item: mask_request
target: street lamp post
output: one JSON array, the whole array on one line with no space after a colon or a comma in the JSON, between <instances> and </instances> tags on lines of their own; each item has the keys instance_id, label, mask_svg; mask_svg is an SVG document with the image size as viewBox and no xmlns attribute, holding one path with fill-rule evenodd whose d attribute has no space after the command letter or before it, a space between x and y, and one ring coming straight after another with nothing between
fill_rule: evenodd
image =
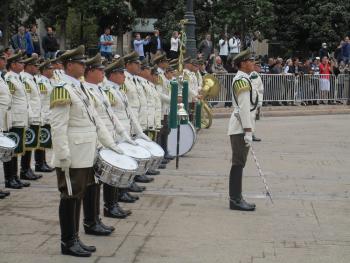
<instances>
[{"instance_id":1,"label":"street lamp post","mask_svg":"<svg viewBox=\"0 0 350 263\"><path fill-rule=\"evenodd\" d=\"M195 18L193 11L193 0L186 0L186 10L184 18L188 20L185 24L185 27L187 39L186 46L186 56L191 56L189 57L195 58L197 53L195 35L195 27L196 23Z\"/></svg>"}]
</instances>

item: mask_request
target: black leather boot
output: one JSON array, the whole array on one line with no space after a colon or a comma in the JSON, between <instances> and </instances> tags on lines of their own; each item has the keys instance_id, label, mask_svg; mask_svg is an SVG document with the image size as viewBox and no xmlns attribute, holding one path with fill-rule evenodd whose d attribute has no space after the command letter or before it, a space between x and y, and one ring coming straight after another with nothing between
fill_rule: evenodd
<instances>
[{"instance_id":1,"label":"black leather boot","mask_svg":"<svg viewBox=\"0 0 350 263\"><path fill-rule=\"evenodd\" d=\"M232 165L231 167L229 185L230 205L230 209L234 210L249 211L254 211L255 209L255 204L250 204L245 201L242 196L242 183L243 167L241 166L236 166Z\"/></svg>"},{"instance_id":2,"label":"black leather boot","mask_svg":"<svg viewBox=\"0 0 350 263\"><path fill-rule=\"evenodd\" d=\"M22 187L29 187L30 185L30 183L29 182L21 181L18 177L18 159L17 157L13 157L12 168L13 177L14 179L17 183L19 185Z\"/></svg>"},{"instance_id":3,"label":"black leather boot","mask_svg":"<svg viewBox=\"0 0 350 263\"><path fill-rule=\"evenodd\" d=\"M252 137L253 141L258 142L260 142L262 140L254 135Z\"/></svg>"},{"instance_id":4,"label":"black leather boot","mask_svg":"<svg viewBox=\"0 0 350 263\"><path fill-rule=\"evenodd\" d=\"M155 180L154 179L154 178L149 177L145 175L136 175L134 179L135 182L144 183L149 183Z\"/></svg>"},{"instance_id":5,"label":"black leather boot","mask_svg":"<svg viewBox=\"0 0 350 263\"><path fill-rule=\"evenodd\" d=\"M35 171L38 172L52 172L53 170L52 168L47 166L45 158L45 150L38 149L34 151L35 165Z\"/></svg>"},{"instance_id":6,"label":"black leather boot","mask_svg":"<svg viewBox=\"0 0 350 263\"><path fill-rule=\"evenodd\" d=\"M5 180L5 187L8 188L16 189L20 189L23 187L21 186L20 186L14 178L13 173L13 161L14 163L13 157L10 161L6 162L3 163L4 174Z\"/></svg>"},{"instance_id":7,"label":"black leather boot","mask_svg":"<svg viewBox=\"0 0 350 263\"><path fill-rule=\"evenodd\" d=\"M96 198L97 190L99 193L99 185L95 184L91 185L89 185L86 189L86 190L83 201L84 219L84 227L85 233L90 235L105 236L109 235L113 232L102 227L102 226L96 219L98 216L96 204Z\"/></svg>"},{"instance_id":8,"label":"black leather boot","mask_svg":"<svg viewBox=\"0 0 350 263\"><path fill-rule=\"evenodd\" d=\"M32 151L25 151L25 153L21 158L21 165L20 178L24 180L36 180L42 177L42 175L35 175L30 166L31 162L31 159Z\"/></svg>"},{"instance_id":9,"label":"black leather boot","mask_svg":"<svg viewBox=\"0 0 350 263\"><path fill-rule=\"evenodd\" d=\"M145 186L141 186L137 185L135 181L133 182L132 182L128 188L128 191L131 192L142 192L146 190L146 187Z\"/></svg>"},{"instance_id":10,"label":"black leather boot","mask_svg":"<svg viewBox=\"0 0 350 263\"><path fill-rule=\"evenodd\" d=\"M160 173L161 172L156 170L150 169L146 172L146 175L154 175L152 176L156 175L159 175Z\"/></svg>"},{"instance_id":11,"label":"black leather boot","mask_svg":"<svg viewBox=\"0 0 350 263\"><path fill-rule=\"evenodd\" d=\"M10 192L3 189L0 189L0 195L3 195L5 197L10 196Z\"/></svg>"},{"instance_id":12,"label":"black leather boot","mask_svg":"<svg viewBox=\"0 0 350 263\"><path fill-rule=\"evenodd\" d=\"M76 230L75 228L76 233L75 236L78 241L78 242L83 249L89 252L94 252L96 251L96 247L94 246L85 245L80 239L79 234L80 222L81 204L82 200L80 198L76 200L75 218L75 224Z\"/></svg>"},{"instance_id":13,"label":"black leather boot","mask_svg":"<svg viewBox=\"0 0 350 263\"><path fill-rule=\"evenodd\" d=\"M132 196L132 195L128 193L128 189L123 188L119 188L118 191L118 200L116 201L127 203L132 203L136 202L139 198L138 196Z\"/></svg>"},{"instance_id":14,"label":"black leather boot","mask_svg":"<svg viewBox=\"0 0 350 263\"><path fill-rule=\"evenodd\" d=\"M61 253L65 255L69 255L79 257L90 257L92 253L82 248L76 235L76 203L77 199L73 198L69 199L61 199L59 209L59 215L61 231Z\"/></svg>"},{"instance_id":15,"label":"black leather boot","mask_svg":"<svg viewBox=\"0 0 350 263\"><path fill-rule=\"evenodd\" d=\"M104 216L106 217L123 219L124 218L131 214L131 211L123 211L117 202L117 191L116 187L113 187L106 184L104 184L104 190L103 188L104 198Z\"/></svg>"}]
</instances>

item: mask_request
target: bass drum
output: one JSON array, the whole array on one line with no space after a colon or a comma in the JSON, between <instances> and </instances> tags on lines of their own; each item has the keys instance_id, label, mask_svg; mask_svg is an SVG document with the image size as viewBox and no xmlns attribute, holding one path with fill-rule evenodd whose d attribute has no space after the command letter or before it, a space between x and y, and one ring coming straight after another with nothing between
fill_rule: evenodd
<instances>
[{"instance_id":1,"label":"bass drum","mask_svg":"<svg viewBox=\"0 0 350 263\"><path fill-rule=\"evenodd\" d=\"M182 156L190 152L194 145L197 139L197 136L196 131L191 122L187 123L189 124L181 124L180 127L180 139L179 152L179 156ZM177 146L177 128L173 128L170 132L168 138L168 151L169 155L174 156L176 156Z\"/></svg>"}]
</instances>

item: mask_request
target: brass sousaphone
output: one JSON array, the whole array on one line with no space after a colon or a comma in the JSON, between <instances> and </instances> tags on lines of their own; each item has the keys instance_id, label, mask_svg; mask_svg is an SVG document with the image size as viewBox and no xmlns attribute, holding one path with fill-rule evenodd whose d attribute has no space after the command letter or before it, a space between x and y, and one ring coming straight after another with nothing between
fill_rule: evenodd
<instances>
[{"instance_id":1,"label":"brass sousaphone","mask_svg":"<svg viewBox=\"0 0 350 263\"><path fill-rule=\"evenodd\" d=\"M220 91L220 85L218 80L214 75L210 74L206 74L203 78L203 82L202 93L205 98L213 98L218 96Z\"/></svg>"}]
</instances>

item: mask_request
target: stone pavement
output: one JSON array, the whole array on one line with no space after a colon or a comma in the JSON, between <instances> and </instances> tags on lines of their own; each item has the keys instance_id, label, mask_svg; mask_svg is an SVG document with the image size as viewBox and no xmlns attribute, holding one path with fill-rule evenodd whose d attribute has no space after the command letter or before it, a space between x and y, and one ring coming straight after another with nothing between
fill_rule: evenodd
<instances>
[{"instance_id":1,"label":"stone pavement","mask_svg":"<svg viewBox=\"0 0 350 263\"><path fill-rule=\"evenodd\" d=\"M116 220L103 218L103 222L116 226L116 231L109 237L86 236L81 230L81 238L85 243L96 245L99 250L90 258L81 259L59 255L59 227L57 219L58 195L55 185L56 179L53 174L47 175L28 189L11 191L11 197L0 201L0 262L33 262L37 263L86 262L107 263L111 262L170 263L201 263L205 262L232 263L330 263L350 263L350 192L350 135L350 115L334 115L311 117L265 118L257 123L258 134L264 141L255 145L258 157L274 196L274 206L263 196L264 189L251 157L245 170L244 188L247 199L257 204L257 211L252 213L228 210L227 192L231 150L226 132L228 119L216 119L211 130L202 130L192 152L180 160L180 169L175 171L175 161L159 175L137 203L124 206L133 210L133 214L125 220Z\"/></svg>"}]
</instances>

